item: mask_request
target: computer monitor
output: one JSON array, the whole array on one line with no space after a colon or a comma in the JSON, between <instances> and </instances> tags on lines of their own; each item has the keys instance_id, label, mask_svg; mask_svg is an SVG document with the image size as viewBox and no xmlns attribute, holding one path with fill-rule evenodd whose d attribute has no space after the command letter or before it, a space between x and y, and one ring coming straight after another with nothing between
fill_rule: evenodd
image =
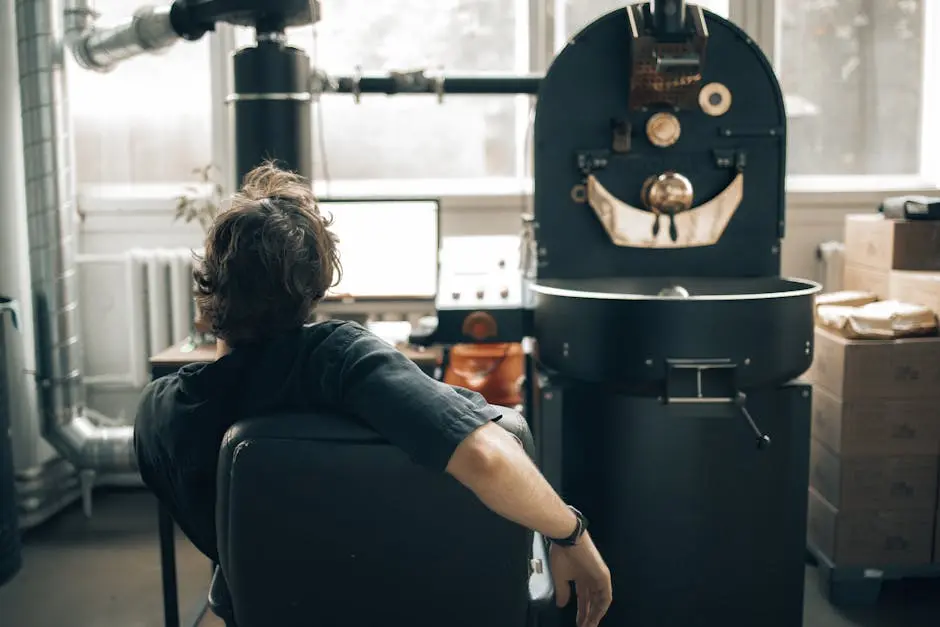
<instances>
[{"instance_id":1,"label":"computer monitor","mask_svg":"<svg viewBox=\"0 0 940 627\"><path fill-rule=\"evenodd\" d=\"M439 203L435 200L329 200L319 202L321 212L334 218L332 229L339 239L338 245L343 271L342 281L327 293L327 300L433 300L437 292L438 282L438 252L440 244Z\"/></svg>"}]
</instances>

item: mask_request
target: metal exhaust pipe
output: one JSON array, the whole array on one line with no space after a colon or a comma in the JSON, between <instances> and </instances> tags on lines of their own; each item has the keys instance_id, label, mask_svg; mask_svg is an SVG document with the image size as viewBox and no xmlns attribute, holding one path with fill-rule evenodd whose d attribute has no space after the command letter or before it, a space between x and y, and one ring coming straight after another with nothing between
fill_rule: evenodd
<instances>
[{"instance_id":1,"label":"metal exhaust pipe","mask_svg":"<svg viewBox=\"0 0 940 627\"><path fill-rule=\"evenodd\" d=\"M24 145L29 254L36 335L37 372L42 434L60 454L79 469L103 472L135 472L137 468L133 445L133 427L97 425L86 409L82 374L83 358L79 319L76 256L76 192L73 165L73 141L67 105L67 84L63 60L71 49L81 65L101 71L142 52L162 49L179 39L170 26L168 10L141 9L124 25L100 31L93 29L91 19L94 14L87 2L70 0L63 11L55 0L15 0L15 11Z\"/></svg>"},{"instance_id":2,"label":"metal exhaust pipe","mask_svg":"<svg viewBox=\"0 0 940 627\"><path fill-rule=\"evenodd\" d=\"M685 28L686 6L685 0L652 0L651 6L651 10L654 32L660 35L672 35L684 32Z\"/></svg>"}]
</instances>

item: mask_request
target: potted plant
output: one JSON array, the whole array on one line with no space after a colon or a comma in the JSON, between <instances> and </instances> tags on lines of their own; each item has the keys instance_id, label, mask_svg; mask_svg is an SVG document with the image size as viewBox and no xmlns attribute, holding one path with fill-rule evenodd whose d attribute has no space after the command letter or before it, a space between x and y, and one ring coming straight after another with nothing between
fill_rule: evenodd
<instances>
[{"instance_id":1,"label":"potted plant","mask_svg":"<svg viewBox=\"0 0 940 627\"><path fill-rule=\"evenodd\" d=\"M198 175L198 182L187 186L184 194L178 197L175 209L175 221L181 221L187 224L197 220L205 235L219 213L224 195L223 186L217 181L218 170L213 163L193 170L193 174Z\"/></svg>"},{"instance_id":2,"label":"potted plant","mask_svg":"<svg viewBox=\"0 0 940 627\"><path fill-rule=\"evenodd\" d=\"M205 236L220 211L224 197L224 188L217 179L219 171L212 163L195 169L192 172L199 178L196 182L187 186L184 193L176 201L174 221L186 223L198 222ZM190 337L187 344L191 349L215 341L209 328L201 321L199 312L193 303L193 318Z\"/></svg>"}]
</instances>

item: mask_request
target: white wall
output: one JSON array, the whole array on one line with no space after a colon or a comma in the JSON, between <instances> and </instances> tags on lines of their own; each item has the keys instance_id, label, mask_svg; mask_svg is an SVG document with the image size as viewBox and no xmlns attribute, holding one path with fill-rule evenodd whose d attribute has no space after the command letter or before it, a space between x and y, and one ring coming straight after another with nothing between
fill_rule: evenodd
<instances>
[{"instance_id":1,"label":"white wall","mask_svg":"<svg viewBox=\"0 0 940 627\"><path fill-rule=\"evenodd\" d=\"M197 227L172 223L172 201L164 189L154 189L152 194L139 196L132 201L125 198L81 198L80 205L84 218L80 247L83 254L119 253L133 247L197 247L202 235ZM783 275L819 279L819 270L815 257L816 246L825 240L841 240L844 216L851 212L872 212L886 192L861 192L857 193L791 193L788 200L787 233L783 248ZM114 374L126 371L128 364L126 334L126 297L122 267L95 266L82 267L82 315L86 349L87 375ZM485 196L451 196L442 198L442 235L447 236L465 234L513 234L519 232L519 214L526 208L526 200L517 193ZM88 401L91 407L115 417L132 418L137 390L98 388L89 391Z\"/></svg>"}]
</instances>

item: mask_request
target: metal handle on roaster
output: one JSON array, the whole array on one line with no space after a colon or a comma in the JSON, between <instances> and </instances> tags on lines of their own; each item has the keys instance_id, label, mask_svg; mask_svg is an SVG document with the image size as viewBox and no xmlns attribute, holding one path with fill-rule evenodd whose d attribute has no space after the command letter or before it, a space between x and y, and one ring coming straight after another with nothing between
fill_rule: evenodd
<instances>
[{"instance_id":1,"label":"metal handle on roaster","mask_svg":"<svg viewBox=\"0 0 940 627\"><path fill-rule=\"evenodd\" d=\"M762 432L750 414L746 406L746 395L739 391L736 396L734 402L752 430L756 438L756 445L759 450L766 450L771 444L771 438Z\"/></svg>"},{"instance_id":2,"label":"metal handle on roaster","mask_svg":"<svg viewBox=\"0 0 940 627\"><path fill-rule=\"evenodd\" d=\"M667 372L673 375L683 372L694 371L694 395L674 396L670 394L670 381L675 379L667 374L665 394L662 399L665 404L691 404L734 405L743 417L756 438L756 445L759 450L766 450L771 444L771 438L761 431L746 406L747 398L745 393L737 389L734 383L734 374L737 366L729 360L690 360L668 359L667 364ZM705 394L703 378L703 372L721 373L727 376L717 377L723 388L721 396L709 396Z\"/></svg>"}]
</instances>

